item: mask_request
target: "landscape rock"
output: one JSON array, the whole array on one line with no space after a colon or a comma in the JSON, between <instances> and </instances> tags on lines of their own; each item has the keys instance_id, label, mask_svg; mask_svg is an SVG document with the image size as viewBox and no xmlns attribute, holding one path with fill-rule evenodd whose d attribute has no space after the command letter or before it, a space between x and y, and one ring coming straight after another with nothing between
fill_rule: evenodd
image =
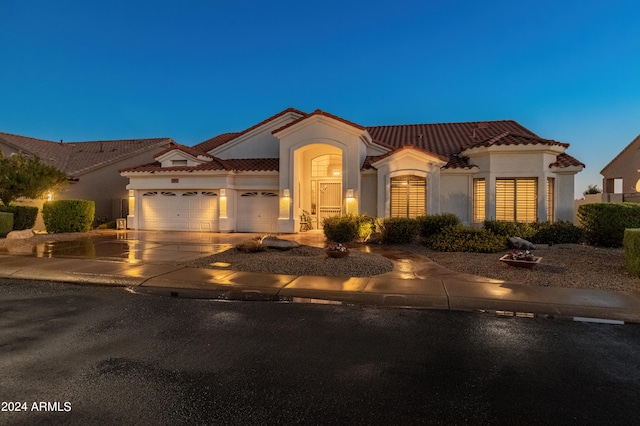
<instances>
[{"instance_id":1,"label":"landscape rock","mask_svg":"<svg viewBox=\"0 0 640 426\"><path fill-rule=\"evenodd\" d=\"M35 235L32 229L28 229L24 230L12 231L8 233L6 238L9 239L24 239L31 238Z\"/></svg>"},{"instance_id":2,"label":"landscape rock","mask_svg":"<svg viewBox=\"0 0 640 426\"><path fill-rule=\"evenodd\" d=\"M298 247L300 244L294 241L286 240L271 236L267 236L262 241L262 245L269 248L273 248L281 250L289 250L293 248Z\"/></svg>"},{"instance_id":3,"label":"landscape rock","mask_svg":"<svg viewBox=\"0 0 640 426\"><path fill-rule=\"evenodd\" d=\"M526 240L519 237L509 237L508 240L511 246L511 247L522 250L531 250L535 249L535 245L532 243Z\"/></svg>"}]
</instances>

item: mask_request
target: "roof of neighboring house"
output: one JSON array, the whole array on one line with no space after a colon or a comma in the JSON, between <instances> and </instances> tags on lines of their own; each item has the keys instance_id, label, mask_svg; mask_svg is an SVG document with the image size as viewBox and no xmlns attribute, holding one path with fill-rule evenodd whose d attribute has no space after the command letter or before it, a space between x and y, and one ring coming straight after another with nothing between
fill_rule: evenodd
<instances>
[{"instance_id":1,"label":"roof of neighboring house","mask_svg":"<svg viewBox=\"0 0 640 426\"><path fill-rule=\"evenodd\" d=\"M611 177L608 174L608 169L612 167L614 164L631 150L634 145L640 144L640 134L631 142L614 158L599 172L605 177ZM615 171L612 172L615 174Z\"/></svg>"},{"instance_id":2,"label":"roof of neighboring house","mask_svg":"<svg viewBox=\"0 0 640 426\"><path fill-rule=\"evenodd\" d=\"M134 155L147 151L152 148L177 144L170 138L159 138L79 142L55 142L0 132L0 141L13 148L14 150L39 157L45 163L51 165L65 172L71 177L80 175L97 168L120 161Z\"/></svg>"}]
</instances>

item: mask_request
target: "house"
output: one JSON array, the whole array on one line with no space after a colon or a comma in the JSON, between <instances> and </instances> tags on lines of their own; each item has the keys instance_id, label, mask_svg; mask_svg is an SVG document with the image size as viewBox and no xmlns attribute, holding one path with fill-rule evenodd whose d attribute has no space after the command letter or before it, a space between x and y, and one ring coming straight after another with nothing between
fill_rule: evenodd
<instances>
[{"instance_id":1,"label":"house","mask_svg":"<svg viewBox=\"0 0 640 426\"><path fill-rule=\"evenodd\" d=\"M44 140L0 132L0 149L5 157L20 152L26 155L39 157L42 161L66 173L70 184L61 192L51 196L56 199L85 199L94 200L96 204L96 218L107 220L124 217L128 214L128 193L126 187L128 180L119 175L119 169L133 166L145 162L152 161L154 154L176 144L172 139L168 138L82 142L63 143ZM27 204L42 206L43 200L29 200Z\"/></svg>"},{"instance_id":2,"label":"house","mask_svg":"<svg viewBox=\"0 0 640 426\"><path fill-rule=\"evenodd\" d=\"M309 113L289 108L241 132L222 134L191 147L176 145L156 154L154 162L121 170L122 176L129 178L130 202L128 226L135 229L194 230L200 231L293 233L300 231L300 215L308 211L316 228L326 217L349 213L362 213L377 217L408 217L449 212L454 213L466 224L480 223L485 219L531 222L536 221L573 220L574 175L584 169L583 164L565 152L569 144L542 138L511 120L479 122L381 126L367 127L320 110Z\"/></svg>"},{"instance_id":3,"label":"house","mask_svg":"<svg viewBox=\"0 0 640 426\"><path fill-rule=\"evenodd\" d=\"M614 199L627 202L640 202L640 134L610 162L600 172L603 177L603 192L602 196L603 200L610 200Z\"/></svg>"}]
</instances>

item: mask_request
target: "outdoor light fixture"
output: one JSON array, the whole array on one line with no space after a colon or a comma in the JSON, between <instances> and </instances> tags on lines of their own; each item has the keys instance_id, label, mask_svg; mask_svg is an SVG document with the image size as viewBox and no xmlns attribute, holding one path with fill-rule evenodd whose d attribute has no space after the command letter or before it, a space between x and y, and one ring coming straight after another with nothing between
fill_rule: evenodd
<instances>
[{"instance_id":1,"label":"outdoor light fixture","mask_svg":"<svg viewBox=\"0 0 640 426\"><path fill-rule=\"evenodd\" d=\"M354 190L352 189L347 189L346 193L346 197L349 198L354 198Z\"/></svg>"},{"instance_id":2,"label":"outdoor light fixture","mask_svg":"<svg viewBox=\"0 0 640 426\"><path fill-rule=\"evenodd\" d=\"M285 198L289 198L290 196L290 189L287 188L283 190L283 197Z\"/></svg>"},{"instance_id":3,"label":"outdoor light fixture","mask_svg":"<svg viewBox=\"0 0 640 426\"><path fill-rule=\"evenodd\" d=\"M222 188L221 190L220 188L220 196L222 197L226 197L226 189Z\"/></svg>"},{"instance_id":4,"label":"outdoor light fixture","mask_svg":"<svg viewBox=\"0 0 640 426\"><path fill-rule=\"evenodd\" d=\"M52 201L53 197L53 194L50 192L48 192L47 197L47 201Z\"/></svg>"}]
</instances>

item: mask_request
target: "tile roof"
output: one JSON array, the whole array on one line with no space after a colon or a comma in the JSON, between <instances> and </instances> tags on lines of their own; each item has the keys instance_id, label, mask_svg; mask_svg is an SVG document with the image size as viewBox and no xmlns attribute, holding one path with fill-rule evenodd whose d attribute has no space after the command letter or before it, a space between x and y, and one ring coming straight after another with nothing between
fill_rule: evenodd
<instances>
[{"instance_id":1,"label":"tile roof","mask_svg":"<svg viewBox=\"0 0 640 426\"><path fill-rule=\"evenodd\" d=\"M556 162L550 164L549 167L561 167L559 168L575 166L580 167L578 166L586 167L585 164L579 161L572 156L565 153L562 153L557 156Z\"/></svg>"},{"instance_id":2,"label":"tile roof","mask_svg":"<svg viewBox=\"0 0 640 426\"><path fill-rule=\"evenodd\" d=\"M340 117L321 110L317 108L313 113L309 114L305 114L305 116L299 118L299 119L285 125L271 132L274 134L292 126L310 117L320 115L331 118L349 125L362 130L366 130L366 127L360 125Z\"/></svg>"},{"instance_id":3,"label":"tile roof","mask_svg":"<svg viewBox=\"0 0 640 426\"><path fill-rule=\"evenodd\" d=\"M459 153L473 144L488 139L505 132L510 132L537 137L534 133L512 120L502 120L500 121L468 122L424 124L381 126L366 127L369 133L374 141L379 141L391 147L398 148L406 145L410 145L448 157Z\"/></svg>"},{"instance_id":4,"label":"tile roof","mask_svg":"<svg viewBox=\"0 0 640 426\"><path fill-rule=\"evenodd\" d=\"M222 134L191 147L178 146L164 151L158 155L166 153L171 149L179 149L192 155L204 155L211 150L227 143L279 117L292 112L301 117L271 132L275 133L315 115L326 116L368 132L375 144L391 149L389 153L365 158L363 169L374 168L370 165L398 150L411 147L441 158L447 162L444 168L473 168L466 157L459 154L470 147L501 145L521 145L540 144L561 146L567 148L568 144L541 138L534 133L512 120L424 124L376 126L365 127L318 109L309 114L293 108L288 108L240 132ZM264 159L231 159L223 160L209 155L214 161L194 167L179 167L161 168L158 162L128 169L126 171L138 172L147 171L171 171L228 170L251 171L278 171L280 162L276 158ZM562 153L554 164L559 167L582 165L577 159Z\"/></svg>"},{"instance_id":5,"label":"tile roof","mask_svg":"<svg viewBox=\"0 0 640 426\"><path fill-rule=\"evenodd\" d=\"M69 142L61 143L5 133L0 133L0 141L5 143L20 151L37 156L44 162L53 166L65 172L70 176L77 176L99 167L113 163L156 147L177 144L170 138L160 138L79 142Z\"/></svg>"},{"instance_id":6,"label":"tile roof","mask_svg":"<svg viewBox=\"0 0 640 426\"><path fill-rule=\"evenodd\" d=\"M169 172L184 171L188 172L211 171L279 171L279 158L237 159L223 160L212 156L213 160L196 166L184 166L162 167L160 162L149 163L144 165L120 170L120 172Z\"/></svg>"},{"instance_id":7,"label":"tile roof","mask_svg":"<svg viewBox=\"0 0 640 426\"><path fill-rule=\"evenodd\" d=\"M534 136L518 133L510 132L508 131L476 143L471 144L468 148L483 147L507 145L547 145L552 146L554 145L568 148L568 144L559 142L552 140L544 139Z\"/></svg>"},{"instance_id":8,"label":"tile roof","mask_svg":"<svg viewBox=\"0 0 640 426\"><path fill-rule=\"evenodd\" d=\"M168 147L165 149L154 155L154 158L157 158L165 154L174 150L178 150L188 154L194 157L203 156L209 158L215 158L210 155L198 149L179 144Z\"/></svg>"}]
</instances>

